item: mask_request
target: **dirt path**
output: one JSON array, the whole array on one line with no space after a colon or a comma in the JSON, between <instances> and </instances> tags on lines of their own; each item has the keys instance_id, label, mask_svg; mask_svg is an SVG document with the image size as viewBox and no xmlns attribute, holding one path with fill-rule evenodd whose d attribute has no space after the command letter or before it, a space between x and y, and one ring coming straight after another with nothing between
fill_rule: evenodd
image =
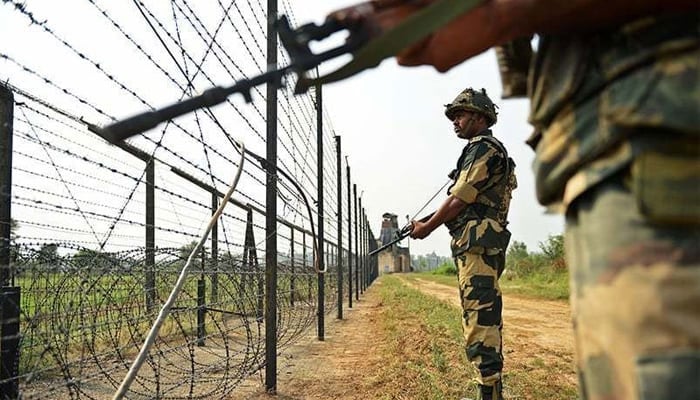
<instances>
[{"instance_id":1,"label":"dirt path","mask_svg":"<svg viewBox=\"0 0 700 400\"><path fill-rule=\"evenodd\" d=\"M326 316L324 341L318 341L315 328L278 358L277 397L260 392L264 386L261 376L257 378L257 382L250 382L229 399L327 400L332 399L365 400L376 397L367 393L381 393L381 383L373 378L373 371L378 370L382 360L372 347L372 332L378 332L378 317L382 304L376 289L382 282L375 282L362 296L359 301L353 299L353 309L347 309L347 302L343 310L343 320L336 319L335 313Z\"/></svg>"},{"instance_id":2,"label":"dirt path","mask_svg":"<svg viewBox=\"0 0 700 400\"><path fill-rule=\"evenodd\" d=\"M542 373L542 378L553 384L560 380L574 386L577 381L574 367L572 330L570 320L570 308L567 302L536 299L504 293L503 297L504 345L504 352L506 372L530 371ZM461 307L459 297L455 288L423 279L403 279L404 283L456 307Z\"/></svg>"},{"instance_id":3,"label":"dirt path","mask_svg":"<svg viewBox=\"0 0 700 400\"><path fill-rule=\"evenodd\" d=\"M379 370L382 360L373 349L372 332L379 332L378 316L383 306L377 289L382 283L379 279L364 294L359 301L355 301L353 309L344 308L344 320L337 320L333 314L326 317L326 333L324 341L317 341L315 329L278 358L277 397L262 393L262 377L236 393L231 399L277 399L286 400L307 399L311 400L340 399L356 400L380 397L385 380L373 375L373 371ZM533 381L549 386L558 385L575 385L576 379L573 363L573 343L571 333L568 304L564 302L543 300L511 295L504 295L504 341L506 373L506 385L510 376L526 372ZM459 308L459 299L455 288L422 279L407 279L398 275L405 284ZM517 392L534 394L520 398L537 398L537 388L520 387Z\"/></svg>"}]
</instances>

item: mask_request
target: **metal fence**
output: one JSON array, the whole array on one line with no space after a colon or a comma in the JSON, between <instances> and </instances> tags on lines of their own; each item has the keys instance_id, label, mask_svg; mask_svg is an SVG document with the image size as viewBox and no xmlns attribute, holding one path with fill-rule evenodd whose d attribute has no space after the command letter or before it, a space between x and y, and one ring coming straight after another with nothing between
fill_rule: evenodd
<instances>
[{"instance_id":1,"label":"metal fence","mask_svg":"<svg viewBox=\"0 0 700 400\"><path fill-rule=\"evenodd\" d=\"M59 5L91 17L85 27L76 27L49 2L2 1L0 18L18 26L32 46L0 44L0 137L0 317L0 394L3 399L111 398L129 369L157 315L240 164L235 139L246 143L244 170L235 193L199 253L182 290L128 393L128 398L226 398L248 376L264 369L267 390L276 388L277 354L315 325L319 339L323 339L326 315L342 318L344 304L349 307L377 276L377 266L365 255L376 245L347 163L343 163L340 141L323 110L321 88L303 96L293 96L291 85L276 94L256 92L258 99L248 106L232 101L170 122L127 143L111 146L94 133L95 127L169 99L184 98L221 80L236 80L265 69L270 55L261 50L271 43L264 26L274 8L253 1L201 2L174 0L168 3L133 1L132 8L90 0ZM86 34L101 38L114 52L90 46ZM282 2L282 11L293 16L292 4ZM270 144L280 147L271 158Z\"/></svg>"}]
</instances>

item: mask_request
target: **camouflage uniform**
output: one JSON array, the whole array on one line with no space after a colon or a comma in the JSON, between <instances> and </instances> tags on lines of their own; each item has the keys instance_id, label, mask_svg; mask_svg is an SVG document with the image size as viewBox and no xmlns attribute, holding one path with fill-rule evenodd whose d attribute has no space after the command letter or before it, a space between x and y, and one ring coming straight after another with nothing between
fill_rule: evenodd
<instances>
[{"instance_id":1,"label":"camouflage uniform","mask_svg":"<svg viewBox=\"0 0 700 400\"><path fill-rule=\"evenodd\" d=\"M462 323L467 357L480 372L479 384L486 386L499 385L503 366L501 331L502 327L502 299L498 280L505 266L505 252L510 236L506 228L508 211L512 191L516 186L513 161L508 156L502 144L493 137L491 131L487 129L474 136L464 149L451 176L455 180L448 193L466 202L467 206L456 218L446 224L452 237L451 246L454 259L458 270L459 288L463 311Z\"/></svg>"},{"instance_id":2,"label":"camouflage uniform","mask_svg":"<svg viewBox=\"0 0 700 400\"><path fill-rule=\"evenodd\" d=\"M530 120L536 131L530 141L537 153L534 168L539 202L566 212L565 250L571 278L571 299L582 399L700 399L700 390L700 126L700 49L698 13L685 15L643 18L608 31L576 36L543 36L529 76Z\"/></svg>"}]
</instances>

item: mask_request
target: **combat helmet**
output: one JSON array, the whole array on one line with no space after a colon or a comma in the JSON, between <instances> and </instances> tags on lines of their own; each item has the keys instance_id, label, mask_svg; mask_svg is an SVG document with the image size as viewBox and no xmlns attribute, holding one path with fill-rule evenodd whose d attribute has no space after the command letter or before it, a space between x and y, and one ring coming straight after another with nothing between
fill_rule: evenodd
<instances>
[{"instance_id":1,"label":"combat helmet","mask_svg":"<svg viewBox=\"0 0 700 400\"><path fill-rule=\"evenodd\" d=\"M477 112L485 115L489 122L489 127L497 122L497 107L491 100L486 93L486 90L482 88L481 91L477 91L471 88L467 88L460 93L451 103L445 105L445 114L451 121L457 111L462 110Z\"/></svg>"}]
</instances>

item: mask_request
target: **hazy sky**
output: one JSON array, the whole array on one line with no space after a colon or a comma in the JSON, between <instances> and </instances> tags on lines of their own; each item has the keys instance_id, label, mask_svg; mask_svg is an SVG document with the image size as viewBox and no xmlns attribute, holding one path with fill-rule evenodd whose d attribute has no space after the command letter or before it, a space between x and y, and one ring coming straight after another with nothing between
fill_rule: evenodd
<instances>
[{"instance_id":1,"label":"hazy sky","mask_svg":"<svg viewBox=\"0 0 700 400\"><path fill-rule=\"evenodd\" d=\"M509 217L512 240L524 241L530 250L535 248L550 235L563 233L563 221L561 216L544 215L544 209L535 200L533 175L530 168L534 153L524 142L533 130L527 122L528 104L527 100L501 100L501 85L494 51L489 51L442 74L429 67L399 67L393 59L384 61L380 66L344 81L328 85L324 89L324 103L332 119L333 126L342 139L344 153L348 154L353 178L364 191L363 200L373 231L378 235L382 214L387 211L398 215L400 223L405 222L406 215L413 216L447 180L447 174L453 168L465 142L454 135L451 123L443 114L444 107L465 87L484 88L499 108L499 122L492 128L495 135L503 141L517 165L516 170L518 186L514 193ZM328 12L353 3L345 0L329 0L309 6L300 4L294 12L298 22L321 22ZM410 240L412 254L422 254L434 251L438 254L449 255L449 236L445 228L439 228L430 237L420 241ZM444 190L418 217L434 211L446 197Z\"/></svg>"},{"instance_id":2,"label":"hazy sky","mask_svg":"<svg viewBox=\"0 0 700 400\"><path fill-rule=\"evenodd\" d=\"M524 241L531 250L550 235L562 233L563 223L561 216L547 216L535 200L531 167L534 152L523 143L533 130L527 122L528 104L526 100L500 100L501 86L494 52L489 51L442 74L429 67L408 68L398 67L393 59L385 61L378 67L347 80L325 86L323 102L333 128L342 138L343 153L348 156L353 181L358 184L358 191L375 235L379 235L382 214L388 212L398 215L400 224L405 223L407 214L412 218L447 181L447 174L453 168L465 142L455 136L450 123L443 114L444 106L466 87L484 88L499 107L499 121L493 128L494 134L503 141L517 164L518 185L511 204L509 228L513 234L512 240ZM72 1L63 3L28 3L33 8L54 8L44 12L53 26L63 20L81 22L75 25L61 24L61 34L73 34L80 48L88 48L100 55L99 59L112 69L124 62L117 49L109 46L108 37L93 37L83 33L105 30L103 19L81 15L79 7L86 8L87 1ZM3 4L0 16L0 36L15 38L1 47L15 45L12 54L20 54L20 60L28 60L33 56L65 63L58 52L62 46L36 47L32 36L45 37L35 25L30 30L27 21L11 10L11 5ZM328 12L353 3L346 0L328 0L322 2L290 1L294 8L294 20L299 24L322 21ZM440 228L424 241L409 241L413 255L434 252L449 256L449 236L444 228ZM114 94L105 106L124 116L143 109L143 105ZM153 78L126 64L121 76L137 88L163 77ZM164 90L153 90L148 93L156 104L168 104L178 98L173 88L164 86ZM437 208L446 196L444 190L417 217L421 217ZM63 63L61 69L51 70L46 62L40 61L36 65L44 65L45 70L66 77L72 67ZM77 69L73 73L77 88L88 90ZM144 43L155 40L148 31L137 38ZM123 11L128 19L127 10L133 14L133 4L111 12ZM250 64L249 76L256 73L255 67ZM106 95L115 88L104 88ZM241 109L250 110L251 106L241 105ZM220 85L227 85L232 82L224 81Z\"/></svg>"}]
</instances>

